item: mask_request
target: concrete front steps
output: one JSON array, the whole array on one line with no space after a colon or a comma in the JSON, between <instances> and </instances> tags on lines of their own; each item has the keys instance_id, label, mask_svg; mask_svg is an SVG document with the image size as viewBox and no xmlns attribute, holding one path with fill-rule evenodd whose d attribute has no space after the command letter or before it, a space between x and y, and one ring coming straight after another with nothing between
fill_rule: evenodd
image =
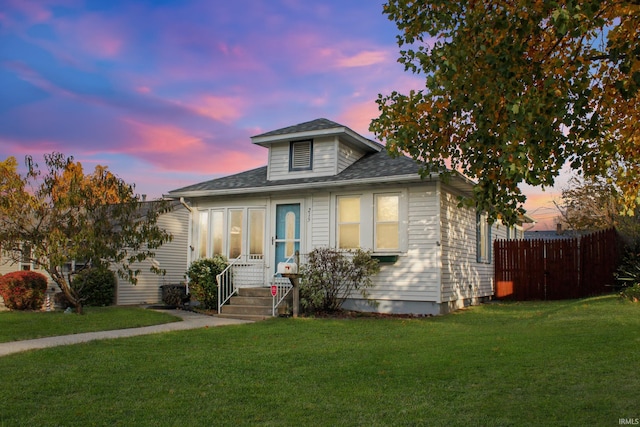
<instances>
[{"instance_id":1,"label":"concrete front steps","mask_svg":"<svg viewBox=\"0 0 640 427\"><path fill-rule=\"evenodd\" d=\"M272 308L273 300L271 295L271 291L269 287L257 287L255 288L238 288L238 294L231 297L228 303L221 307L220 313L217 315L220 317L251 320L261 320L272 317Z\"/></svg>"}]
</instances>

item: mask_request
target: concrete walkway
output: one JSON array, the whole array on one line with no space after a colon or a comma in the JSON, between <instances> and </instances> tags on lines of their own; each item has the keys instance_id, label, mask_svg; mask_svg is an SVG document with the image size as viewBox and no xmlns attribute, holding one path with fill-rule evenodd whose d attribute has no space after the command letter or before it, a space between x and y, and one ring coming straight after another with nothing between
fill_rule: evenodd
<instances>
[{"instance_id":1,"label":"concrete walkway","mask_svg":"<svg viewBox=\"0 0 640 427\"><path fill-rule=\"evenodd\" d=\"M0 343L0 356L36 349L87 342L95 340L106 339L113 339L173 331L213 327L226 325L252 323L252 321L215 317L188 311L178 310L156 310L174 315L183 319L182 321L144 327L106 331L83 333L70 335L49 337L37 339Z\"/></svg>"}]
</instances>

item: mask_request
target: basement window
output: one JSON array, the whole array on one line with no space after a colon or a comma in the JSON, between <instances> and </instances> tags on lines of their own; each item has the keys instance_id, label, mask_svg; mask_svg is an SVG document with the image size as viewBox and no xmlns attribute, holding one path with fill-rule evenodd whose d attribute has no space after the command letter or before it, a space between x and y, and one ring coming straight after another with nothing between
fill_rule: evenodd
<instances>
[{"instance_id":1,"label":"basement window","mask_svg":"<svg viewBox=\"0 0 640 427\"><path fill-rule=\"evenodd\" d=\"M298 141L290 143L290 156L289 171L312 170L312 161L313 145L311 140L307 140L305 141Z\"/></svg>"}]
</instances>

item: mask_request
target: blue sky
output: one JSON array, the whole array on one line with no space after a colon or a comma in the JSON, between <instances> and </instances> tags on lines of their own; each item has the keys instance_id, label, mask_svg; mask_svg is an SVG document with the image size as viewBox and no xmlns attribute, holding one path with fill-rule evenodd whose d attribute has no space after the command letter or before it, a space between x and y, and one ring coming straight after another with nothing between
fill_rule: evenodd
<instances>
[{"instance_id":1,"label":"blue sky","mask_svg":"<svg viewBox=\"0 0 640 427\"><path fill-rule=\"evenodd\" d=\"M37 157L55 150L75 157L88 170L101 163L128 182L136 184L136 191L155 198L172 189L266 164L266 149L252 145L249 136L321 117L339 122L368 137L368 124L377 114L376 95L421 88L421 78L405 72L397 61L396 26L382 14L382 1L368 0L200 0L196 1L92 0L0 0L0 158L14 156L20 162L27 153ZM549 198L554 195L527 188L531 201L527 207L542 220L549 217Z\"/></svg>"}]
</instances>

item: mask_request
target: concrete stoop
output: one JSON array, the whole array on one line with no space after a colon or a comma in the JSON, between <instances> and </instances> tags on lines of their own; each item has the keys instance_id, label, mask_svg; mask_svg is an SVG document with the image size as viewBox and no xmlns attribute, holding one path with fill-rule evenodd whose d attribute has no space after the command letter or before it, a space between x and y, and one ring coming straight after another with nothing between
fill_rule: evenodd
<instances>
[{"instance_id":1,"label":"concrete stoop","mask_svg":"<svg viewBox=\"0 0 640 427\"><path fill-rule=\"evenodd\" d=\"M233 296L226 305L222 306L218 316L229 318L251 320L261 320L272 317L272 307L273 301L269 287L259 287L255 288L238 288L238 294Z\"/></svg>"}]
</instances>

